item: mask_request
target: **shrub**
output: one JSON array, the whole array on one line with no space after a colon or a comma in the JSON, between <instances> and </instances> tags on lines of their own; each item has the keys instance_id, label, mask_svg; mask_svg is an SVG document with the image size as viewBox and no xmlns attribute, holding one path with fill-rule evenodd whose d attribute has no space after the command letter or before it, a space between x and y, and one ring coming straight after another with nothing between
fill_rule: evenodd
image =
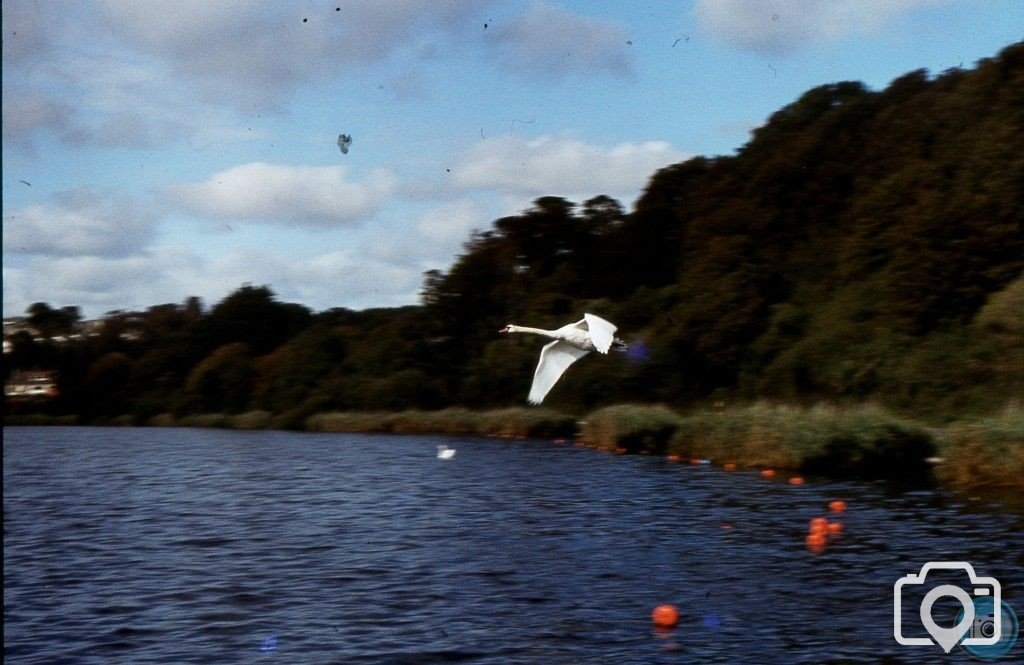
<instances>
[{"instance_id":1,"label":"shrub","mask_svg":"<svg viewBox=\"0 0 1024 665\"><path fill-rule=\"evenodd\" d=\"M305 429L310 431L329 432L370 433L391 433L390 414L379 412L328 412L310 415L305 421Z\"/></svg>"},{"instance_id":2,"label":"shrub","mask_svg":"<svg viewBox=\"0 0 1024 665\"><path fill-rule=\"evenodd\" d=\"M936 473L943 481L957 488L966 489L990 488L1000 490L1015 490L1019 492L1024 486L1024 410L1010 408L1000 415L971 422L959 422L952 425L942 443L941 452L945 462L937 467Z\"/></svg>"},{"instance_id":3,"label":"shrub","mask_svg":"<svg viewBox=\"0 0 1024 665\"><path fill-rule=\"evenodd\" d=\"M478 427L477 433L486 436L560 437L567 437L575 434L576 424L575 418L552 410L546 409L513 407L504 409L491 410L483 412Z\"/></svg>"},{"instance_id":4,"label":"shrub","mask_svg":"<svg viewBox=\"0 0 1024 665\"><path fill-rule=\"evenodd\" d=\"M582 438L589 443L605 449L625 448L628 452L643 452L655 454L662 454L666 452L669 443L682 421L676 413L664 406L632 405L619 405L600 409L588 415L581 428Z\"/></svg>"},{"instance_id":5,"label":"shrub","mask_svg":"<svg viewBox=\"0 0 1024 665\"><path fill-rule=\"evenodd\" d=\"M220 413L206 413L204 414L195 414L182 416L178 421L177 425L183 427L206 428L224 428L227 424L227 415Z\"/></svg>"},{"instance_id":6,"label":"shrub","mask_svg":"<svg viewBox=\"0 0 1024 665\"><path fill-rule=\"evenodd\" d=\"M226 417L227 425L234 429L266 429L270 424L272 414L267 411L256 410Z\"/></svg>"},{"instance_id":7,"label":"shrub","mask_svg":"<svg viewBox=\"0 0 1024 665\"><path fill-rule=\"evenodd\" d=\"M173 414L168 412L164 412L156 415L150 418L147 423L148 426L157 427L173 427L178 425L177 420Z\"/></svg>"},{"instance_id":8,"label":"shrub","mask_svg":"<svg viewBox=\"0 0 1024 665\"><path fill-rule=\"evenodd\" d=\"M935 444L932 436L923 426L904 420L874 406L844 409L822 406L807 408L769 405L761 403L714 412L705 411L689 414L683 418L669 446L670 452L693 457L703 457L725 462L734 462L749 466L768 466L793 469L824 475L845 476L919 478L927 475L926 458L935 454Z\"/></svg>"}]
</instances>

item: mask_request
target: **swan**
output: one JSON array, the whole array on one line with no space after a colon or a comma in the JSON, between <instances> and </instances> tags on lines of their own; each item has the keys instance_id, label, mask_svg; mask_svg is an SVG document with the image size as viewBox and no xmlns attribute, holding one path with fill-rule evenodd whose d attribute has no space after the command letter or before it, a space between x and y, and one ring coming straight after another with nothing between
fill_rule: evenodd
<instances>
[{"instance_id":1,"label":"swan","mask_svg":"<svg viewBox=\"0 0 1024 665\"><path fill-rule=\"evenodd\" d=\"M450 459L454 457L456 450L445 445L437 445L437 457L440 459Z\"/></svg>"},{"instance_id":2,"label":"swan","mask_svg":"<svg viewBox=\"0 0 1024 665\"><path fill-rule=\"evenodd\" d=\"M614 336L617 326L595 315L587 313L582 320L561 327L555 330L548 330L510 324L498 332L503 333L532 333L555 339L543 347L528 397L530 404L539 405L553 386L570 365L591 351L607 354L610 348L623 351L627 349L626 343Z\"/></svg>"}]
</instances>

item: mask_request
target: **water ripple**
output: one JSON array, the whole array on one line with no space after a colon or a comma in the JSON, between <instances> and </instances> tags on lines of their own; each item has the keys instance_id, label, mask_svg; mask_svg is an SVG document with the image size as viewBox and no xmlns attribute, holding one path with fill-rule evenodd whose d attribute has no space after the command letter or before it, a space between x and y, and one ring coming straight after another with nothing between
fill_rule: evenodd
<instances>
[{"instance_id":1,"label":"water ripple","mask_svg":"<svg viewBox=\"0 0 1024 665\"><path fill-rule=\"evenodd\" d=\"M921 657L892 640L892 583L930 559L963 558L1001 579L1008 600L1024 594L1019 552L1024 551L1024 528L1019 517L963 504L932 490L894 496L882 485L815 481L798 488L757 478L756 474L674 465L652 458L624 458L533 442L155 429L7 428L4 433L4 656L11 663L248 663L263 657L301 663L802 662L910 662ZM844 531L821 556L808 553L802 544L807 522L837 496L850 502ZM675 631L652 631L649 611L660 602L674 602L683 614ZM440 442L460 449L455 461L439 465L434 454Z\"/></svg>"}]
</instances>

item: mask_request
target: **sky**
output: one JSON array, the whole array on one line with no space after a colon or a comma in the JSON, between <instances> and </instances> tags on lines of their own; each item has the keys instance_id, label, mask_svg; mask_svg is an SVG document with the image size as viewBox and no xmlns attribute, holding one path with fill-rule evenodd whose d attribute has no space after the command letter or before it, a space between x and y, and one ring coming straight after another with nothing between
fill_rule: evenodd
<instances>
[{"instance_id":1,"label":"sky","mask_svg":"<svg viewBox=\"0 0 1024 665\"><path fill-rule=\"evenodd\" d=\"M707 0L636 2L606 0L172 0L4 0L2 4L3 316L21 315L32 302L79 307L86 318L198 297L209 307L244 284L268 285L280 299L314 309L388 307L417 303L425 270L449 268L471 235L500 217L524 211L538 196L562 196L579 203L599 194L614 196L629 210L655 170L697 155L733 155L771 114L814 86L855 79L877 90L908 71L968 68L1024 37L1024 3L1017 0ZM346 154L338 148L339 133L352 137Z\"/></svg>"}]
</instances>

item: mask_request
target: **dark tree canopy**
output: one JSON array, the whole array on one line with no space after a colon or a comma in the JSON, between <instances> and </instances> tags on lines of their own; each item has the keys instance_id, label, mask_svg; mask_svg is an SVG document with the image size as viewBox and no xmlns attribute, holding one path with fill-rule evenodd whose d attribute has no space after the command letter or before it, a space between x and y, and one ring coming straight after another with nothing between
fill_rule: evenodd
<instances>
[{"instance_id":1,"label":"dark tree canopy","mask_svg":"<svg viewBox=\"0 0 1024 665\"><path fill-rule=\"evenodd\" d=\"M301 305L279 301L268 286L244 285L206 311L199 299L107 315L98 334L73 343L59 341L80 327L78 308L33 304L26 317L39 334L18 333L4 357L5 374L15 369L58 369L62 395L50 408L71 413L148 417L162 411L265 409L298 417L323 409L434 408L448 405L493 406L522 403L540 345L536 339L499 337L495 331L509 321L552 328L590 311L614 321L639 354L579 364L559 384L546 403L576 412L609 402L646 400L684 405L708 399L873 400L926 415L995 409L1020 396L1024 380L1021 297L1024 280L1024 44L1015 44L972 70L911 71L877 92L853 81L815 87L772 115L734 155L692 158L654 172L632 212L600 192L580 203L551 195L471 236L450 268L426 272L419 306L356 312L340 308L314 314Z\"/></svg>"}]
</instances>

